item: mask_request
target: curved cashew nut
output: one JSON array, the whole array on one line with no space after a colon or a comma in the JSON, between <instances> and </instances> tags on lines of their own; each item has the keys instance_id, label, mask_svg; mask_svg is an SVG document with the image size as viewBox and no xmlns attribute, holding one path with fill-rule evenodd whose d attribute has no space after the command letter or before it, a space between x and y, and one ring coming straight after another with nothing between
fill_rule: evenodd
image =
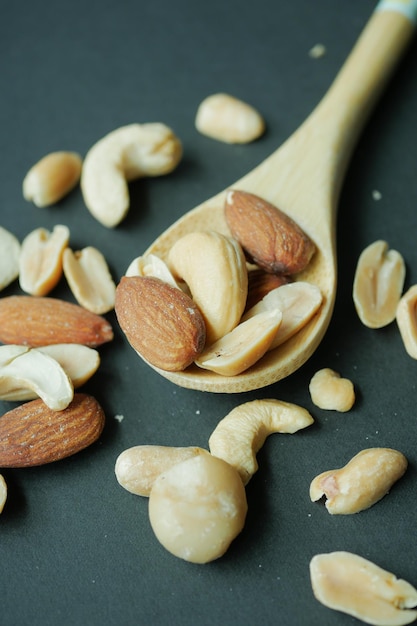
<instances>
[{"instance_id":1,"label":"curved cashew nut","mask_svg":"<svg viewBox=\"0 0 417 626\"><path fill-rule=\"evenodd\" d=\"M178 164L182 156L182 145L171 129L160 123L149 123L147 124L132 124L118 128L108 134L91 147L84 160L81 178L81 188L86 206L97 220L107 227L115 227L126 215L130 205L128 182L141 177L162 175L171 172Z\"/></svg>"},{"instance_id":2,"label":"curved cashew nut","mask_svg":"<svg viewBox=\"0 0 417 626\"><path fill-rule=\"evenodd\" d=\"M0 351L0 398L3 393L9 394L16 389L27 388L35 392L51 410L64 410L73 399L74 391L72 382L61 366L56 360L39 350L13 344L1 346Z\"/></svg>"},{"instance_id":3,"label":"curved cashew nut","mask_svg":"<svg viewBox=\"0 0 417 626\"><path fill-rule=\"evenodd\" d=\"M234 329L240 320L246 304L248 284L248 278L245 257L242 249L236 240L214 231L193 232L183 236L174 244L169 253L168 264L175 278L183 279L190 289L192 297L203 315L206 324L207 346Z\"/></svg>"},{"instance_id":4,"label":"curved cashew nut","mask_svg":"<svg viewBox=\"0 0 417 626\"><path fill-rule=\"evenodd\" d=\"M53 344L36 348L36 350L43 353L54 359L58 362L72 382L75 390L89 380L97 370L100 364L100 355L97 350L81 344ZM10 379L2 379L1 363L0 366L0 399L7 401L25 401L35 399L39 395L35 389L24 386L24 380L21 386L17 385L17 380L11 384ZM20 346L15 347L21 349L22 353L28 350L26 347Z\"/></svg>"},{"instance_id":5,"label":"curved cashew nut","mask_svg":"<svg viewBox=\"0 0 417 626\"><path fill-rule=\"evenodd\" d=\"M221 458L236 468L245 486L258 468L256 454L264 443L268 435L274 433L293 433L312 424L314 420L307 410L294 404L274 399L266 399L252 401L239 405L220 421L209 439L209 448L212 455Z\"/></svg>"}]
</instances>

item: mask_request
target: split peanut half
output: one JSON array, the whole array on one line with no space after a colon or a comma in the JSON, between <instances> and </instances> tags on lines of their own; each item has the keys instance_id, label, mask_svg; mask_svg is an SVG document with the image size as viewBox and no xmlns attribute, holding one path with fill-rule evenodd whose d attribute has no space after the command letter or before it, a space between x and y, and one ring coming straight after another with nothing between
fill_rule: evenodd
<instances>
[{"instance_id":1,"label":"split peanut half","mask_svg":"<svg viewBox=\"0 0 417 626\"><path fill-rule=\"evenodd\" d=\"M63 258L63 267L64 273L73 294L79 304L91 312L99 315L107 313L114 308L116 287L111 275L108 265L105 258L101 252L92 246L88 246L82 250L74 252L69 247L64 251Z\"/></svg>"},{"instance_id":2,"label":"split peanut half","mask_svg":"<svg viewBox=\"0 0 417 626\"><path fill-rule=\"evenodd\" d=\"M386 326L395 319L397 307L402 293L405 277L405 264L403 258L399 252L389 249L386 241L378 240L364 249L359 258L355 273L353 288L353 300L358 315L363 324L370 328L380 328Z\"/></svg>"},{"instance_id":3,"label":"split peanut half","mask_svg":"<svg viewBox=\"0 0 417 626\"><path fill-rule=\"evenodd\" d=\"M69 241L70 232L67 226L57 224L51 232L43 228L37 228L26 236L22 242L19 263L19 280L21 289L27 293L36 296L45 296L58 284L63 272L63 255Z\"/></svg>"},{"instance_id":4,"label":"split peanut half","mask_svg":"<svg viewBox=\"0 0 417 626\"><path fill-rule=\"evenodd\" d=\"M7 287L11 283L18 278L19 272L19 261L21 246L17 237L6 229L0 226L0 291Z\"/></svg>"},{"instance_id":5,"label":"split peanut half","mask_svg":"<svg viewBox=\"0 0 417 626\"><path fill-rule=\"evenodd\" d=\"M313 557L310 563L310 573L313 592L317 600L327 607L345 613L374 626L401 626L414 622L417 617L417 610L413 610L417 605L417 591L412 585L364 558L352 553L340 551L324 554L319 554Z\"/></svg>"}]
</instances>

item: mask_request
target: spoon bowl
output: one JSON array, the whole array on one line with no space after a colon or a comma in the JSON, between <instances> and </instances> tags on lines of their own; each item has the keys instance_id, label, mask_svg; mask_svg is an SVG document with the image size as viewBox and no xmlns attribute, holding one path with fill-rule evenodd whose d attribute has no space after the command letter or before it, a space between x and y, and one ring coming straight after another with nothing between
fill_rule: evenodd
<instances>
[{"instance_id":1,"label":"spoon bowl","mask_svg":"<svg viewBox=\"0 0 417 626\"><path fill-rule=\"evenodd\" d=\"M265 387L286 377L303 365L319 345L329 325L335 303L337 278L336 239L336 212L341 185L348 163L361 131L381 93L414 33L414 19L417 14L417 0L412 0L407 16L394 3L381 0L348 58L324 97L306 120L288 140L257 167L230 187L258 195L276 206L294 219L316 244L317 250L308 267L296 279L305 280L319 287L323 297L321 308L301 330L283 344L268 353L248 370L236 376L226 377L193 365L180 372L170 372L151 366L163 376L179 386L204 391L220 393L238 393ZM144 254L154 254L165 260L175 240L190 232L211 230L230 235L224 215L226 189L185 214L154 241Z\"/></svg>"}]
</instances>

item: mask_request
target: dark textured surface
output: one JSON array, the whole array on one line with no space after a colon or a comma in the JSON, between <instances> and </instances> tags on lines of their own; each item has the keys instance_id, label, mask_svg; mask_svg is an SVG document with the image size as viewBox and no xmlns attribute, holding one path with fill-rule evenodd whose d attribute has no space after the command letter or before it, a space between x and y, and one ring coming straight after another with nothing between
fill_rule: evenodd
<instances>
[{"instance_id":1,"label":"dark textured surface","mask_svg":"<svg viewBox=\"0 0 417 626\"><path fill-rule=\"evenodd\" d=\"M416 362L406 355L395 324L374 332L360 325L351 298L354 269L361 249L376 239L385 239L405 256L407 267L406 287L417 282L417 134L414 115L417 107L417 46L413 45L371 119L356 150L342 190L338 222L339 286L334 317L325 339L312 359L290 378L261 391L234 396L213 395L177 388L145 365L129 347L112 314L107 316L115 328L116 340L100 348L102 367L84 390L97 396L108 418L99 443L69 459L35 469L3 470L10 493L0 521L0 617L2 625L82 626L152 624L185 626L279 624L286 626L344 626L356 620L322 607L312 596L308 567L311 556L322 551L350 549L417 585L416 531ZM282 143L320 100L357 38L375 4L369 0L347 2L295 0L291 2L187 1L58 3L47 0L40 3L4 3L0 28L1 129L0 224L22 239L32 228L68 224L74 250L93 244L105 255L116 280L166 226L192 207L234 182ZM269 396L299 403L312 411L316 424L296 435L271 435L258 455L260 468L247 487L249 513L244 531L221 560L205 566L192 565L172 557L157 542L149 526L146 500L126 493L115 481L114 464L119 452L135 444L206 445L217 422L240 402ZM132 207L126 220L115 231L104 228L86 211L78 188L54 208L38 209L22 199L21 184L28 167L49 151L64 149L84 152L108 131L130 122L162 121L171 126L184 143L184 158L178 169L168 177L139 181L131 186ZM319 472L343 465L360 450L374 445L399 448L409 458L409 470L388 496L369 510L353 516L331 517L320 503L309 502L309 482ZM262 139L248 146L231 146L200 136L193 126L196 108L205 95L225 90L255 105L267 119L268 131ZM348 414L321 411L312 405L308 391L310 377L320 367L332 367L354 381L358 400ZM307 53L315 43L324 43L328 52L322 59L311 59ZM50 295L72 299L64 282ZM21 293L16 283L1 294ZM378 202L372 196L375 189L383 195ZM0 403L2 414L12 403Z\"/></svg>"}]
</instances>

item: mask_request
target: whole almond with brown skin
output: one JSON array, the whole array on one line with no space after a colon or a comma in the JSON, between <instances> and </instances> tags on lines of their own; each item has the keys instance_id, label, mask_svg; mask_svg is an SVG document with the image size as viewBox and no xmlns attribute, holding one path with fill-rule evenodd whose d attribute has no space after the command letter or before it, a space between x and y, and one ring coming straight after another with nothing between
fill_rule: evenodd
<instances>
[{"instance_id":1,"label":"whole almond with brown skin","mask_svg":"<svg viewBox=\"0 0 417 626\"><path fill-rule=\"evenodd\" d=\"M53 462L75 454L95 442L103 431L105 416L103 410L94 397L80 393L74 395L74 399L68 407L61 411L51 410L39 399L27 402L4 414L0 419L0 468L19 468L37 466Z\"/></svg>"},{"instance_id":2,"label":"whole almond with brown skin","mask_svg":"<svg viewBox=\"0 0 417 626\"><path fill-rule=\"evenodd\" d=\"M118 321L130 344L147 362L158 368L169 371L181 371L190 365L204 348L206 336L205 324L201 313L194 302L186 293L155 277L124 276L117 287L116 294L115 309Z\"/></svg>"},{"instance_id":3,"label":"whole almond with brown skin","mask_svg":"<svg viewBox=\"0 0 417 626\"><path fill-rule=\"evenodd\" d=\"M309 263L315 251L315 245L312 241L296 222L276 207L265 200L253 194L238 190L232 190L227 193L225 207L225 217L233 237L238 240L249 259L268 272L292 275L301 272Z\"/></svg>"},{"instance_id":4,"label":"whole almond with brown skin","mask_svg":"<svg viewBox=\"0 0 417 626\"><path fill-rule=\"evenodd\" d=\"M262 300L264 296L274 289L291 282L290 277L282 274L273 274L260 269L253 269L248 272L248 291L245 311L249 310L256 304Z\"/></svg>"},{"instance_id":5,"label":"whole almond with brown skin","mask_svg":"<svg viewBox=\"0 0 417 626\"><path fill-rule=\"evenodd\" d=\"M0 299L0 342L7 344L18 344L36 347L62 343L72 343L81 344L91 348L113 340L113 331L109 322L104 318L87 310L80 306L66 301L48 297L26 296L11 296Z\"/></svg>"}]
</instances>

